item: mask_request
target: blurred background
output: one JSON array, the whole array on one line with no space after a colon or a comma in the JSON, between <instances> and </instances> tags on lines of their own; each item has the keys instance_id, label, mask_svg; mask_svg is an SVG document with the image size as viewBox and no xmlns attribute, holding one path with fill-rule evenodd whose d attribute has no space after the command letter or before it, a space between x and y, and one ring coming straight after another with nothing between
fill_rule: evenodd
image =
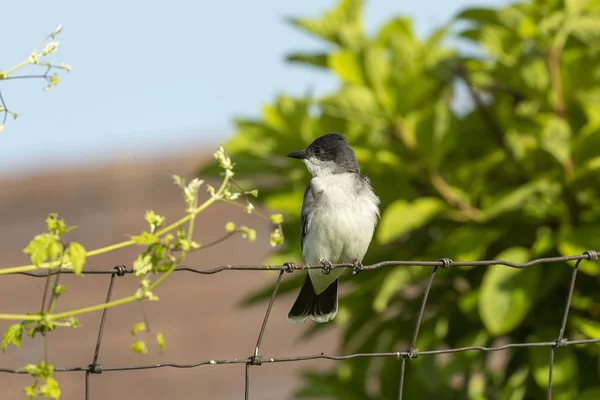
<instances>
[{"instance_id":1,"label":"blurred background","mask_svg":"<svg viewBox=\"0 0 600 400\"><path fill-rule=\"evenodd\" d=\"M283 212L286 241L282 247L269 247L270 223L221 203L198 217L196 240L203 244L221 236L229 219L258 229L255 244L239 237L186 258L186 264L206 268L224 264L280 263L300 259L298 213L308 175L302 165L282 160L282 154L301 149L322 133L343 132L355 149L362 171L369 176L382 201L382 217L365 263L396 259L505 259L519 263L537 257L577 254L600 246L598 175L600 64L600 2L593 0L531 0L510 5L508 1L427 0L412 2L343 0L339 1L266 2L146 2L58 3L35 10L23 1L3 5L0 70L20 63L43 37L62 23L58 52L49 56L53 64L68 63L73 71L59 71L61 84L44 94L44 80L20 79L0 81L0 90L7 109L20 115L16 121L9 118L0 137L0 248L4 267L27 264L29 259L21 250L44 228L45 217L52 211L79 228L68 236L92 249L118 242L146 228L143 213L150 208L174 222L186 207L170 175L198 176L218 185L219 173L212 154L222 143L236 164L236 176L245 188L259 188L259 209ZM233 272L205 276L177 273L157 291L160 302L111 308L98 361L105 367L248 357L252 352L276 274ZM559 330L571 265L559 263L518 271L499 267L449 270L435 280L417 347L423 349L555 340ZM284 318L302 278L299 274L286 275L260 350L265 357L406 350L411 337L428 269L397 268L368 272L345 282L336 323L289 325ZM403 394L409 399L488 399L517 400L544 398L547 381L548 348L510 350L498 356L466 353L410 361ZM262 365L251 369L252 399L324 398L347 399L397 399L399 362L392 358ZM162 369L91 375L91 399L240 398L244 393L243 364L180 370ZM592 345L557 350L553 396L558 399L600 399L600 346ZM583 263L566 335L570 339L600 337L599 266ZM49 357L56 367L91 364L101 313L82 315L80 329L60 329L50 335ZM25 313L38 308L44 279L5 275L0 280L1 313ZM104 301L109 276L64 277L68 291L59 303L58 311ZM164 332L167 352L132 353L130 327L147 314L152 334ZM15 368L42 359L43 342L35 338L0 356L0 367ZM109 269L120 264L131 266L140 248L130 248L89 259L85 267ZM64 399L83 399L84 373L57 374ZM18 399L31 377L4 374L0 398ZM113 298L130 295L139 284L132 276L117 278Z\"/></svg>"}]
</instances>

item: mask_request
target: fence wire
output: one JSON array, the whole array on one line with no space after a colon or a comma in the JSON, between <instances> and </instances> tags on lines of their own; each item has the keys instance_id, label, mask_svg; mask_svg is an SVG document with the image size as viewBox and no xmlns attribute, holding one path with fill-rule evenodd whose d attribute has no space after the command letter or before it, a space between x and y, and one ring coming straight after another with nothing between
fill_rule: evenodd
<instances>
[{"instance_id":1,"label":"fence wire","mask_svg":"<svg viewBox=\"0 0 600 400\"><path fill-rule=\"evenodd\" d=\"M401 360L398 400L402 399L407 361L418 357L471 351L494 352L512 348L549 347L549 370L546 396L548 400L552 399L552 386L555 349L575 345L580 345L600 342L600 338L577 340L568 340L564 335L580 262L584 260L592 261L598 259L598 251L588 250L580 255L540 258L524 263L515 263L503 260L466 261L454 261L448 258L442 258L436 261L385 261L369 265L357 265L348 263L334 264L332 268L352 268L354 273L386 267L403 266L432 267L424 293L409 348L404 351L395 351L375 353L360 353L336 356L321 354L290 357L264 357L258 354L277 292L284 273L314 269L323 269L327 274L330 269L325 270L323 265L302 265L289 262L282 265L224 265L210 269L203 269L187 266L179 266L175 271L209 275L229 271L279 271L272 294L270 298L252 355L247 358L202 360L188 364L168 363L126 366L104 366L98 362L108 308L103 310L92 362L86 366L61 367L55 368L55 372L85 372L85 399L90 400L90 375L106 372L141 370L161 368L193 368L205 365L238 364L245 364L245 400L250 399L250 368L259 366L265 363L276 363L323 359L340 361L354 358L371 357L395 357ZM544 342L515 343L494 347L471 346L456 348L437 349L421 351L415 348L429 293L437 271L454 267L499 265L519 269L531 267L539 264L563 262L576 261L571 277L566 299L562 321L556 340ZM82 273L90 275L111 275L105 303L110 302L115 278L134 273L133 269L123 265L119 265L110 270L102 269L85 269ZM56 285L60 274L73 274L72 270L55 269L44 272L20 272L15 274L47 279L42 304L42 311L46 300L50 279L54 275ZM27 374L16 369L0 368L0 372L16 374Z\"/></svg>"}]
</instances>

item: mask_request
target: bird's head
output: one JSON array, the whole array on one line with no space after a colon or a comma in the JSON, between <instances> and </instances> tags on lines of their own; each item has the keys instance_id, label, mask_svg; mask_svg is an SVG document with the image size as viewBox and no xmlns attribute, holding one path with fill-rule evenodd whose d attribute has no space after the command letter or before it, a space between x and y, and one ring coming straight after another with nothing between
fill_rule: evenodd
<instances>
[{"instance_id":1,"label":"bird's head","mask_svg":"<svg viewBox=\"0 0 600 400\"><path fill-rule=\"evenodd\" d=\"M353 150L347 142L345 137L338 133L329 133L319 137L312 142L306 149L288 154L286 156L302 160L313 177L350 172L359 173L359 167Z\"/></svg>"}]
</instances>

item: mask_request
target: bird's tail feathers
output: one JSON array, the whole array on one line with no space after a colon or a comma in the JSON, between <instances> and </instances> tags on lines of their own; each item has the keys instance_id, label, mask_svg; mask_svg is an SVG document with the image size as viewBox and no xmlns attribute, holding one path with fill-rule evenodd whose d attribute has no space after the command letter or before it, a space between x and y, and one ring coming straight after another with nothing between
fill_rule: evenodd
<instances>
[{"instance_id":1,"label":"bird's tail feathers","mask_svg":"<svg viewBox=\"0 0 600 400\"><path fill-rule=\"evenodd\" d=\"M309 317L314 321L320 323L327 322L334 319L337 313L338 305L338 281L337 279L320 294L316 294L312 285L309 275L307 273L302 287L295 302L288 313L287 320L292 323L304 322Z\"/></svg>"}]
</instances>

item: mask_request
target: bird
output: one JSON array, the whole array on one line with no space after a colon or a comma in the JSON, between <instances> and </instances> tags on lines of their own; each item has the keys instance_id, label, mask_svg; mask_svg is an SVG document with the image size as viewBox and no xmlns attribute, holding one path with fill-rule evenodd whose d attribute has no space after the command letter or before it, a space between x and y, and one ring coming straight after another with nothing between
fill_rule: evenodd
<instances>
[{"instance_id":1,"label":"bird","mask_svg":"<svg viewBox=\"0 0 600 400\"><path fill-rule=\"evenodd\" d=\"M380 218L380 199L375 193L369 178L361 174L355 153L344 135L337 133L328 133L316 138L306 149L287 154L287 157L302 160L312 177L304 192L300 216L302 257L307 264L323 264L323 269L309 269L299 293L287 316L287 321L293 323L303 322L308 318L318 323L324 323L334 319L338 310L338 291L339 279L345 268L332 269L334 263L353 263L355 275L362 267L362 261L370 245L375 229Z\"/></svg>"}]
</instances>

